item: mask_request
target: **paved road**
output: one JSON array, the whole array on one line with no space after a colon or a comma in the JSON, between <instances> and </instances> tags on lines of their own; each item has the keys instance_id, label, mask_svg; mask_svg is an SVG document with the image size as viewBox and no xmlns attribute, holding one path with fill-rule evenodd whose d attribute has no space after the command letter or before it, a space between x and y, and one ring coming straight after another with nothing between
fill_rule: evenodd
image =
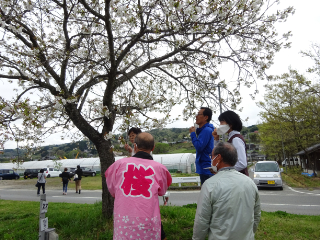
<instances>
[{"instance_id":1,"label":"paved road","mask_svg":"<svg viewBox=\"0 0 320 240\"><path fill-rule=\"evenodd\" d=\"M289 213L309 215L320 215L320 190L311 191L304 189L294 189L285 185L284 186L283 191L275 189L269 189L259 190L261 201L262 210L270 212L279 211L285 211ZM47 201L52 202L87 203L92 204L102 199L102 194L101 190L82 190L81 194L76 194L74 189L70 188L67 195L62 195L62 189L57 190L51 189L46 189ZM0 185L0 199L10 200L33 201L40 201L36 194L36 188L32 189L21 189L21 185L19 189L14 186L8 186ZM197 202L200 191L170 191L170 196L168 205L173 205L180 206ZM161 196L159 199L160 204L164 204ZM249 171L251 179L253 177L253 173Z\"/></svg>"},{"instance_id":2,"label":"paved road","mask_svg":"<svg viewBox=\"0 0 320 240\"><path fill-rule=\"evenodd\" d=\"M309 215L320 215L320 190L311 191L298 189L293 189L285 185L283 191L271 189L265 190L259 190L260 196L261 198L262 210L271 212L280 210L290 213ZM62 190L46 190L47 197L47 201L52 202L87 203L91 204L101 200L101 190L90 191L88 190L83 190L80 194L76 194L73 190L69 190L68 195L62 195ZM30 189L0 189L0 198L7 200L36 201L39 201L39 197L36 196L36 187L34 190ZM192 203L196 203L199 195L199 191L170 191L169 205L175 205L180 206ZM159 198L161 204L163 203L162 198Z\"/></svg>"}]
</instances>

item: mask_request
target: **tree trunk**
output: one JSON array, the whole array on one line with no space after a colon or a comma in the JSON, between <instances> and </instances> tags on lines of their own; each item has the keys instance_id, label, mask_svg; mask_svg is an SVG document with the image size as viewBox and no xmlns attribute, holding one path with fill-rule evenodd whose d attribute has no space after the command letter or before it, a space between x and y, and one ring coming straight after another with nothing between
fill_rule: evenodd
<instances>
[{"instance_id":1,"label":"tree trunk","mask_svg":"<svg viewBox=\"0 0 320 240\"><path fill-rule=\"evenodd\" d=\"M111 148L111 144L110 140L108 141L104 141L96 147L99 155L101 167L102 185L102 213L104 217L108 218L112 218L113 214L114 203L114 199L110 194L107 187L105 175L105 172L109 166L113 164L115 160L114 156L113 151Z\"/></svg>"}]
</instances>

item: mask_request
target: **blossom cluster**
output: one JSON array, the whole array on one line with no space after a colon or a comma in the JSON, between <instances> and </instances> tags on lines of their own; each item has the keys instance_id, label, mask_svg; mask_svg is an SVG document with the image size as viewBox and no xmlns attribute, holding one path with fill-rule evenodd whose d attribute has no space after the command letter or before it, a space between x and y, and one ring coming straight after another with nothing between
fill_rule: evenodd
<instances>
[{"instance_id":1,"label":"blossom cluster","mask_svg":"<svg viewBox=\"0 0 320 240\"><path fill-rule=\"evenodd\" d=\"M207 1L152 0L148 1L126 0L111 0L109 9L105 9L106 5L104 0L89 1L87 5L67 1L63 6L52 0L43 1L27 0L1 0L0 32L3 37L0 43L0 71L2 78L15 85L18 93L11 99L3 99L0 118L7 132L17 119L21 119L25 138L38 140L57 131L61 131L64 138L70 135L92 139L102 136L103 129L113 129L114 124L119 129L124 130L131 126L142 127L146 129L161 128L174 120L170 114L174 106L181 104L185 106L181 116L185 120L193 116L195 109L203 104L215 108L220 101L232 109L241 102L240 87L245 86L249 88L258 80L267 78L266 71L271 65L275 54L283 47L290 46L286 41L292 35L286 32L280 41L274 26L276 22L285 21L295 10L291 7L268 14L278 1L247 0ZM220 77L220 71L229 61L235 65L234 71L237 79L226 80ZM223 89L223 98L218 100L217 84ZM104 136L104 140L110 140L113 136L111 131ZM10 131L6 136L16 134ZM110 15L104 16L107 11ZM81 131L72 131L77 128Z\"/></svg>"}]
</instances>

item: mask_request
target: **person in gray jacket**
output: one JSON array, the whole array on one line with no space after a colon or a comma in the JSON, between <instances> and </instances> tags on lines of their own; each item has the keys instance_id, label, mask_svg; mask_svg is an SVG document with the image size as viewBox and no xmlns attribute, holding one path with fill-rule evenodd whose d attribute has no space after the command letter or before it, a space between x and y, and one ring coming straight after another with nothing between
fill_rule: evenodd
<instances>
[{"instance_id":1,"label":"person in gray jacket","mask_svg":"<svg viewBox=\"0 0 320 240\"><path fill-rule=\"evenodd\" d=\"M206 238L208 233L208 240L215 240L226 239L230 240L247 239L245 240L253 239L259 224L261 215L260 200L258 190L252 179L234 169L234 166L238 159L236 150L230 143L221 142L214 148L211 171L216 173L214 176L205 181L201 189L200 195L198 199L197 208L194 224L193 233L193 240L201 240Z\"/></svg>"}]
</instances>

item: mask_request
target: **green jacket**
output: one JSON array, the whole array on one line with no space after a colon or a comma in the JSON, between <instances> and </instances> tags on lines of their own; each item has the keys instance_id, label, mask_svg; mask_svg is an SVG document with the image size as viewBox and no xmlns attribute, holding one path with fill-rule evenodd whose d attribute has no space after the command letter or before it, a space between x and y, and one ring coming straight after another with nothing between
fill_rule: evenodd
<instances>
[{"instance_id":1,"label":"green jacket","mask_svg":"<svg viewBox=\"0 0 320 240\"><path fill-rule=\"evenodd\" d=\"M245 240L254 239L254 234L257 230L261 215L260 200L258 190L252 179L237 171L233 168L225 168L219 170L217 174L206 180L202 186L200 195L198 200L193 232L193 240L201 240L206 238L208 233L208 240L218 240L222 239L235 240Z\"/></svg>"}]
</instances>

